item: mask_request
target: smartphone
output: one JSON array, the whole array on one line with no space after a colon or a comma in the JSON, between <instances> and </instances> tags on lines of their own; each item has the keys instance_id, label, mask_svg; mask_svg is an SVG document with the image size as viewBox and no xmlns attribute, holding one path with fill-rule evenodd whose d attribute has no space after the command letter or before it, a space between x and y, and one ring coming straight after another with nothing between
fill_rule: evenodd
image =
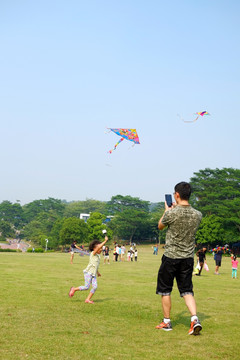
<instances>
[{"instance_id":1,"label":"smartphone","mask_svg":"<svg viewBox=\"0 0 240 360\"><path fill-rule=\"evenodd\" d=\"M171 207L173 203L172 200L172 195L170 194L165 194L165 200L167 204L168 207Z\"/></svg>"}]
</instances>

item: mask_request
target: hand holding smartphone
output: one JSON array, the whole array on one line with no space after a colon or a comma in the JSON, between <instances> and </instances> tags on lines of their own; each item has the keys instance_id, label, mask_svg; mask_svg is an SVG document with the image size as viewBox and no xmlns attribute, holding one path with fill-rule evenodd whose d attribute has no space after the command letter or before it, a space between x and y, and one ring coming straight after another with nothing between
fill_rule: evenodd
<instances>
[{"instance_id":1,"label":"hand holding smartphone","mask_svg":"<svg viewBox=\"0 0 240 360\"><path fill-rule=\"evenodd\" d=\"M168 207L172 207L173 203L172 201L172 197L171 194L165 194L165 200L166 202Z\"/></svg>"}]
</instances>

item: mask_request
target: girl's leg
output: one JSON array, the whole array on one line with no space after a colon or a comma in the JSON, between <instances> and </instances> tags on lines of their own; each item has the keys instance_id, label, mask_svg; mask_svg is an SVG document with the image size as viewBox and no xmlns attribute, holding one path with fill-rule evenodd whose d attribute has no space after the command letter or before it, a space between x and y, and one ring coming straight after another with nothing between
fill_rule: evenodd
<instances>
[{"instance_id":1,"label":"girl's leg","mask_svg":"<svg viewBox=\"0 0 240 360\"><path fill-rule=\"evenodd\" d=\"M94 302L90 300L94 294L97 289L97 279L95 275L94 278L93 276L91 280L92 284L92 288L88 296L85 301L87 303L92 303Z\"/></svg>"},{"instance_id":2,"label":"girl's leg","mask_svg":"<svg viewBox=\"0 0 240 360\"><path fill-rule=\"evenodd\" d=\"M71 287L69 294L70 297L74 297L73 296L75 292L75 291L79 291L88 290L89 288L91 283L92 275L88 273L84 273L85 285L83 286L75 287L77 288Z\"/></svg>"},{"instance_id":3,"label":"girl's leg","mask_svg":"<svg viewBox=\"0 0 240 360\"><path fill-rule=\"evenodd\" d=\"M232 278L237 278L237 269L232 269Z\"/></svg>"},{"instance_id":4,"label":"girl's leg","mask_svg":"<svg viewBox=\"0 0 240 360\"><path fill-rule=\"evenodd\" d=\"M74 254L71 254L71 256L70 263L73 264L73 262Z\"/></svg>"}]
</instances>

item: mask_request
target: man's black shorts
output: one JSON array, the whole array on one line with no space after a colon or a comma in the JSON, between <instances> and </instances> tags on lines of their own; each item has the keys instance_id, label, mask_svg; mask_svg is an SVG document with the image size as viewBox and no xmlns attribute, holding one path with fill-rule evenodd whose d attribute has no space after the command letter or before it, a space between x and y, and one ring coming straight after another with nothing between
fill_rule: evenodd
<instances>
[{"instance_id":1,"label":"man's black shorts","mask_svg":"<svg viewBox=\"0 0 240 360\"><path fill-rule=\"evenodd\" d=\"M173 259L166 257L164 254L162 258L162 263L158 273L158 277L156 293L160 295L166 295L164 296L170 295L173 287L174 278L176 278L178 288L181 296L189 294L194 294L193 291L192 276L194 260L193 258L179 259Z\"/></svg>"},{"instance_id":2,"label":"man's black shorts","mask_svg":"<svg viewBox=\"0 0 240 360\"><path fill-rule=\"evenodd\" d=\"M216 260L215 263L216 261L216 266L219 266L220 268L221 264L221 260Z\"/></svg>"}]
</instances>

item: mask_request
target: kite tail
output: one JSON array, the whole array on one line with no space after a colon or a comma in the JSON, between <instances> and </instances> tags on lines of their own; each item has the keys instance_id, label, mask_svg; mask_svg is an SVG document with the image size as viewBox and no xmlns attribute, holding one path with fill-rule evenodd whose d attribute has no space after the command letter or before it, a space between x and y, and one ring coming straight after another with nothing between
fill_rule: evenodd
<instances>
[{"instance_id":1,"label":"kite tail","mask_svg":"<svg viewBox=\"0 0 240 360\"><path fill-rule=\"evenodd\" d=\"M113 149L108 151L109 155L110 154L114 151L112 150L116 150L116 147L125 139L123 138L122 138L115 144Z\"/></svg>"}]
</instances>

